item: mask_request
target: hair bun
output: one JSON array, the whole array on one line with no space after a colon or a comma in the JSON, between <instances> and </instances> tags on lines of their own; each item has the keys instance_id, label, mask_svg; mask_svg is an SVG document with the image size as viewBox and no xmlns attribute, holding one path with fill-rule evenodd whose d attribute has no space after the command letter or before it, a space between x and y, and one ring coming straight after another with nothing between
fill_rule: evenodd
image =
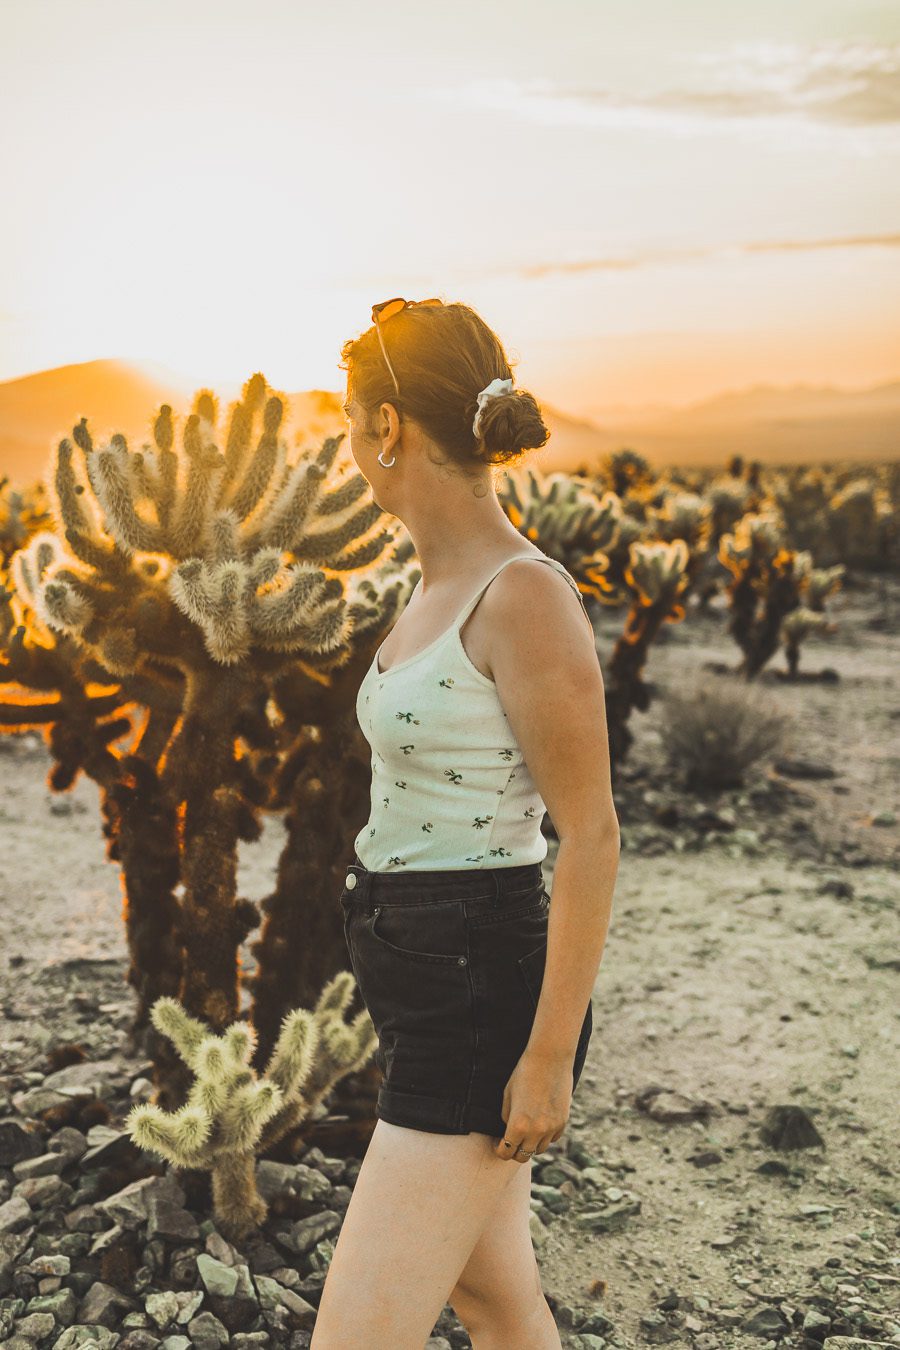
<instances>
[{"instance_id":1,"label":"hair bun","mask_svg":"<svg viewBox=\"0 0 900 1350\"><path fill-rule=\"evenodd\" d=\"M501 464L517 457L526 450L539 448L547 442L550 433L542 417L538 403L532 394L524 390L511 390L488 398L482 405L478 424L480 435L472 434L479 446L479 458L488 463Z\"/></svg>"}]
</instances>

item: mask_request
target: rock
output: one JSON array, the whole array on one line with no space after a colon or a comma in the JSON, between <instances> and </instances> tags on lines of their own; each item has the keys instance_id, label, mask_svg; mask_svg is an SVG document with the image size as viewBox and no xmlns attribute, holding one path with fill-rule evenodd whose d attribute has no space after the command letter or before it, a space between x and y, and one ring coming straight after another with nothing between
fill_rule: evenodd
<instances>
[{"instance_id":1,"label":"rock","mask_svg":"<svg viewBox=\"0 0 900 1350\"><path fill-rule=\"evenodd\" d=\"M103 1327L83 1325L72 1325L66 1329L54 1343L53 1350L74 1350L78 1347L88 1347L92 1350L113 1350L121 1339L119 1334Z\"/></svg>"},{"instance_id":2,"label":"rock","mask_svg":"<svg viewBox=\"0 0 900 1350\"><path fill-rule=\"evenodd\" d=\"M56 1320L51 1313L34 1313L17 1320L15 1329L16 1337L22 1337L30 1344L45 1340L57 1328Z\"/></svg>"},{"instance_id":3,"label":"rock","mask_svg":"<svg viewBox=\"0 0 900 1350\"><path fill-rule=\"evenodd\" d=\"M691 1099L675 1091L671 1091L660 1085L651 1084L636 1095L634 1101L636 1107L656 1120L665 1123L675 1123L699 1119L706 1119L712 1112L712 1104L704 1101Z\"/></svg>"},{"instance_id":4,"label":"rock","mask_svg":"<svg viewBox=\"0 0 900 1350\"><path fill-rule=\"evenodd\" d=\"M199 1228L192 1214L188 1211L164 1196L152 1195L147 1199L147 1238L160 1237L173 1241L184 1242L192 1241L199 1238Z\"/></svg>"},{"instance_id":5,"label":"rock","mask_svg":"<svg viewBox=\"0 0 900 1350\"><path fill-rule=\"evenodd\" d=\"M790 1176L790 1169L785 1163L772 1159L765 1161L754 1169L759 1174L767 1176L775 1176L786 1177Z\"/></svg>"},{"instance_id":6,"label":"rock","mask_svg":"<svg viewBox=\"0 0 900 1350\"><path fill-rule=\"evenodd\" d=\"M66 1288L47 1295L38 1295L30 1300L27 1306L28 1313L40 1312L45 1313L51 1313L62 1326L69 1326L75 1323L77 1312L77 1298L74 1290Z\"/></svg>"},{"instance_id":7,"label":"rock","mask_svg":"<svg viewBox=\"0 0 900 1350\"><path fill-rule=\"evenodd\" d=\"M273 1313L283 1308L288 1315L287 1320L292 1328L312 1330L315 1324L316 1308L291 1290L286 1289L273 1279L261 1275L256 1277L255 1281L261 1307L264 1312Z\"/></svg>"},{"instance_id":8,"label":"rock","mask_svg":"<svg viewBox=\"0 0 900 1350\"><path fill-rule=\"evenodd\" d=\"M821 1340L830 1329L832 1319L828 1313L815 1307L807 1311L803 1319L802 1326L803 1332L814 1339Z\"/></svg>"},{"instance_id":9,"label":"rock","mask_svg":"<svg viewBox=\"0 0 900 1350\"><path fill-rule=\"evenodd\" d=\"M579 1335L591 1335L606 1336L615 1331L615 1324L601 1312L593 1312L575 1328Z\"/></svg>"},{"instance_id":10,"label":"rock","mask_svg":"<svg viewBox=\"0 0 900 1350\"><path fill-rule=\"evenodd\" d=\"M823 882L819 889L819 894L824 895L831 895L841 899L852 899L855 893L853 884L846 880L839 878L829 878Z\"/></svg>"},{"instance_id":11,"label":"rock","mask_svg":"<svg viewBox=\"0 0 900 1350\"><path fill-rule=\"evenodd\" d=\"M12 1170L15 1177L20 1180L24 1180L51 1175L59 1175L67 1164L67 1160L59 1154L50 1152L21 1160L13 1165Z\"/></svg>"},{"instance_id":12,"label":"rock","mask_svg":"<svg viewBox=\"0 0 900 1350\"><path fill-rule=\"evenodd\" d=\"M155 1350L160 1344L160 1338L145 1329L137 1328L128 1331L119 1343L117 1350Z\"/></svg>"},{"instance_id":13,"label":"rock","mask_svg":"<svg viewBox=\"0 0 900 1350\"><path fill-rule=\"evenodd\" d=\"M294 1223L286 1233L280 1234L278 1239L281 1244L297 1254L303 1254L309 1251L322 1239L340 1230L342 1221L341 1216L335 1211L326 1209Z\"/></svg>"},{"instance_id":14,"label":"rock","mask_svg":"<svg viewBox=\"0 0 900 1350\"><path fill-rule=\"evenodd\" d=\"M0 1206L0 1234L14 1233L24 1228L33 1221L34 1215L30 1205L25 1198L20 1195L15 1195Z\"/></svg>"},{"instance_id":15,"label":"rock","mask_svg":"<svg viewBox=\"0 0 900 1350\"><path fill-rule=\"evenodd\" d=\"M787 1329L789 1324L783 1314L776 1307L762 1307L741 1323L741 1329L750 1335L769 1338L782 1336Z\"/></svg>"},{"instance_id":16,"label":"rock","mask_svg":"<svg viewBox=\"0 0 900 1350\"><path fill-rule=\"evenodd\" d=\"M44 1152L44 1143L39 1136L25 1129L19 1122L12 1120L0 1121L0 1168L13 1167L22 1160L35 1157Z\"/></svg>"},{"instance_id":17,"label":"rock","mask_svg":"<svg viewBox=\"0 0 900 1350\"><path fill-rule=\"evenodd\" d=\"M330 1197L331 1183L317 1169L302 1163L287 1164L270 1160L259 1160L256 1169L256 1183L260 1196L268 1204L280 1196L290 1196L309 1201L322 1200Z\"/></svg>"},{"instance_id":18,"label":"rock","mask_svg":"<svg viewBox=\"0 0 900 1350\"><path fill-rule=\"evenodd\" d=\"M218 1297L229 1298L233 1297L237 1291L239 1284L239 1276L236 1268L227 1266L206 1253L201 1253L197 1258L197 1270L207 1292Z\"/></svg>"},{"instance_id":19,"label":"rock","mask_svg":"<svg viewBox=\"0 0 900 1350\"><path fill-rule=\"evenodd\" d=\"M148 1221L148 1204L153 1199L165 1199L182 1208L186 1198L182 1188L172 1174L144 1177L130 1184L118 1192L98 1202L94 1208L127 1229L136 1229Z\"/></svg>"},{"instance_id":20,"label":"rock","mask_svg":"<svg viewBox=\"0 0 900 1350\"><path fill-rule=\"evenodd\" d=\"M121 1067L117 1062L109 1060L93 1061L85 1060L64 1067L48 1075L40 1085L12 1097L14 1106L22 1115L36 1117L53 1108L67 1105L72 1106L98 1098L104 1099L113 1096L113 1082L120 1077Z\"/></svg>"},{"instance_id":21,"label":"rock","mask_svg":"<svg viewBox=\"0 0 900 1350\"><path fill-rule=\"evenodd\" d=\"M90 1131L88 1146L81 1159L81 1170L98 1169L102 1167L116 1167L140 1157L140 1152L128 1133L97 1126Z\"/></svg>"},{"instance_id":22,"label":"rock","mask_svg":"<svg viewBox=\"0 0 900 1350\"><path fill-rule=\"evenodd\" d=\"M160 1330L164 1328L175 1320L179 1307L175 1292L171 1290L165 1290L148 1295L145 1304L146 1312Z\"/></svg>"},{"instance_id":23,"label":"rock","mask_svg":"<svg viewBox=\"0 0 900 1350\"><path fill-rule=\"evenodd\" d=\"M78 1311L79 1322L102 1325L115 1330L122 1314L135 1310L136 1306L134 1301L121 1293L117 1288L97 1280L90 1287L84 1297Z\"/></svg>"},{"instance_id":24,"label":"rock","mask_svg":"<svg viewBox=\"0 0 900 1350\"><path fill-rule=\"evenodd\" d=\"M20 1267L21 1273L39 1276L64 1276L70 1274L71 1260L68 1255L58 1255L46 1254L36 1257L30 1262Z\"/></svg>"},{"instance_id":25,"label":"rock","mask_svg":"<svg viewBox=\"0 0 900 1350\"><path fill-rule=\"evenodd\" d=\"M876 1342L870 1340L853 1337L836 1336L827 1338L823 1343L822 1350L887 1350L891 1343L882 1341Z\"/></svg>"},{"instance_id":26,"label":"rock","mask_svg":"<svg viewBox=\"0 0 900 1350\"><path fill-rule=\"evenodd\" d=\"M615 1204L611 1204L602 1209L585 1211L577 1216L577 1222L594 1232L603 1233L615 1231L624 1226L625 1219L640 1212L640 1201L636 1199L628 1199Z\"/></svg>"},{"instance_id":27,"label":"rock","mask_svg":"<svg viewBox=\"0 0 900 1350\"><path fill-rule=\"evenodd\" d=\"M698 1168L703 1168L721 1163L723 1160L721 1154L714 1150L706 1150L688 1156L688 1161Z\"/></svg>"},{"instance_id":28,"label":"rock","mask_svg":"<svg viewBox=\"0 0 900 1350\"><path fill-rule=\"evenodd\" d=\"M811 759L781 757L774 762L774 767L778 773L785 777L810 780L825 779L836 777L836 772L832 766L824 762Z\"/></svg>"},{"instance_id":29,"label":"rock","mask_svg":"<svg viewBox=\"0 0 900 1350\"><path fill-rule=\"evenodd\" d=\"M55 1132L46 1143L48 1151L60 1153L67 1161L72 1162L76 1161L82 1157L88 1147L88 1142L82 1131L72 1126L64 1126Z\"/></svg>"},{"instance_id":30,"label":"rock","mask_svg":"<svg viewBox=\"0 0 900 1350\"><path fill-rule=\"evenodd\" d=\"M229 1343L229 1333L223 1324L210 1312L206 1311L191 1319L187 1327L191 1342L195 1350L218 1350Z\"/></svg>"},{"instance_id":31,"label":"rock","mask_svg":"<svg viewBox=\"0 0 900 1350\"><path fill-rule=\"evenodd\" d=\"M56 1176L49 1175L36 1177L22 1181L15 1188L14 1195L23 1198L34 1208L41 1208L55 1201L63 1202L73 1194L73 1188Z\"/></svg>"},{"instance_id":32,"label":"rock","mask_svg":"<svg viewBox=\"0 0 900 1350\"><path fill-rule=\"evenodd\" d=\"M793 1150L811 1147L825 1147L825 1143L805 1110L797 1105L779 1105L771 1108L760 1129L761 1138L767 1146L780 1150Z\"/></svg>"}]
</instances>

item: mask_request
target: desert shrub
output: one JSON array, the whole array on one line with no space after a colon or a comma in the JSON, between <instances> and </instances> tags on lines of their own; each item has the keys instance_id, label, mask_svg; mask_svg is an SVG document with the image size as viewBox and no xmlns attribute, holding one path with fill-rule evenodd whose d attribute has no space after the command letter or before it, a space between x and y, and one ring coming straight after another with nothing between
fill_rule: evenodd
<instances>
[{"instance_id":1,"label":"desert shrub","mask_svg":"<svg viewBox=\"0 0 900 1350\"><path fill-rule=\"evenodd\" d=\"M689 688L668 692L661 704L663 742L669 762L679 773L690 790L700 791L742 786L749 769L783 746L788 734L789 719L773 701L771 695L735 676L702 679Z\"/></svg>"}]
</instances>

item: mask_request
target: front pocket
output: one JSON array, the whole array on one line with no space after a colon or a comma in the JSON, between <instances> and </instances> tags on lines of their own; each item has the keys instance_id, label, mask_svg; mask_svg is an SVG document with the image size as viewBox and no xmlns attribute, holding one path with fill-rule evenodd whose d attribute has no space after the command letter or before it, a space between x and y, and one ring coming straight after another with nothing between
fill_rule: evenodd
<instances>
[{"instance_id":1,"label":"front pocket","mask_svg":"<svg viewBox=\"0 0 900 1350\"><path fill-rule=\"evenodd\" d=\"M545 889L541 888L524 893L524 903L514 904L513 908L503 908L470 913L469 922L471 926L480 928L513 923L537 916L548 915L549 896Z\"/></svg>"},{"instance_id":2,"label":"front pocket","mask_svg":"<svg viewBox=\"0 0 900 1350\"><path fill-rule=\"evenodd\" d=\"M438 904L421 905L376 906L373 911L370 926L370 933L384 949L410 962L466 967L468 960L467 953L458 949L465 946L464 931L460 902L455 902L451 907ZM432 950L440 946L448 947L446 951Z\"/></svg>"}]
</instances>

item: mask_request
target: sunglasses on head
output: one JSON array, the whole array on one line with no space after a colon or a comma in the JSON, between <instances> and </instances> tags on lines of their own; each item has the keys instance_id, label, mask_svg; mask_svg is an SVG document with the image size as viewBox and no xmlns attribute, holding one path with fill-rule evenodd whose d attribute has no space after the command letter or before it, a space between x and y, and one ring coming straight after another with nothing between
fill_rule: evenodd
<instances>
[{"instance_id":1,"label":"sunglasses on head","mask_svg":"<svg viewBox=\"0 0 900 1350\"><path fill-rule=\"evenodd\" d=\"M385 362L390 373L398 396L400 392L398 381L388 356L382 333L382 326L385 321L399 313L407 307L428 306L443 306L443 301L437 297L415 302L411 302L403 298L396 297L372 306L372 320L375 325Z\"/></svg>"}]
</instances>

